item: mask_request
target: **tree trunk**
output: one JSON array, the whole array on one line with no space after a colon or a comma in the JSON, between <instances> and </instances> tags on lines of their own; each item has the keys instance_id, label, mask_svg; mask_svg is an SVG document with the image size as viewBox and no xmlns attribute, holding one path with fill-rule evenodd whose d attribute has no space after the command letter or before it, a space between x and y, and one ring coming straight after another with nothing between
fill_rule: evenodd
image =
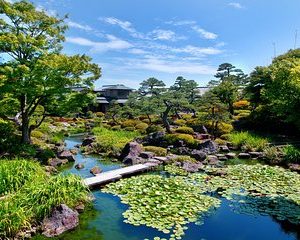
<instances>
[{"instance_id":1,"label":"tree trunk","mask_svg":"<svg viewBox=\"0 0 300 240\"><path fill-rule=\"evenodd\" d=\"M29 125L29 120L27 114L23 114L22 117L22 127L21 125L22 133L22 143L25 144L30 144L31 142L31 136L30 138L31 133Z\"/></svg>"},{"instance_id":2,"label":"tree trunk","mask_svg":"<svg viewBox=\"0 0 300 240\"><path fill-rule=\"evenodd\" d=\"M149 121L149 125L153 124L152 123L152 122L151 118L149 114L146 114Z\"/></svg>"},{"instance_id":3,"label":"tree trunk","mask_svg":"<svg viewBox=\"0 0 300 240\"><path fill-rule=\"evenodd\" d=\"M171 109L172 108L168 106L164 112L163 111L162 118L163 124L166 129L167 133L171 133L171 129L170 124L168 120L168 116Z\"/></svg>"}]
</instances>

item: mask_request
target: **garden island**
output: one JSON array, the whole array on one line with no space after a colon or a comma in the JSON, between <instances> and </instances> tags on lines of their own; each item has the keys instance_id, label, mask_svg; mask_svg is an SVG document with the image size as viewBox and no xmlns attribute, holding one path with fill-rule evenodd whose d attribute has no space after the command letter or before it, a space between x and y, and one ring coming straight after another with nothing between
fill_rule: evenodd
<instances>
[{"instance_id":1,"label":"garden island","mask_svg":"<svg viewBox=\"0 0 300 240\"><path fill-rule=\"evenodd\" d=\"M65 42L79 42L103 54L107 49L130 49L135 54L149 54L142 50L136 49L112 35L106 35L108 42L94 42L68 36L68 27L80 29L100 37L104 34L87 25L81 25L28 1L0 1L0 239L65 239L142 240L245 239L300 239L300 49L296 48L275 56L269 64L252 68L248 75L240 68L226 61L217 63L213 79L204 85L181 74L171 82L150 76L129 87L123 82L101 82L101 75L110 69L78 50L79 55L64 46ZM106 18L107 23L119 26L134 37L144 41L167 40L171 33L155 31L143 35L133 28L130 22L123 22L115 18ZM217 35L198 28L193 22L170 22L174 26L189 26L203 35L207 39L216 39ZM196 54L201 50L201 58L212 53L213 48L196 48L191 46L185 50L174 48L172 52L186 53L190 48ZM244 9L239 3L229 3L229 7ZM155 69L159 61L150 61L146 64ZM183 65L178 72L195 71ZM159 51L167 50L160 45Z\"/></svg>"}]
</instances>

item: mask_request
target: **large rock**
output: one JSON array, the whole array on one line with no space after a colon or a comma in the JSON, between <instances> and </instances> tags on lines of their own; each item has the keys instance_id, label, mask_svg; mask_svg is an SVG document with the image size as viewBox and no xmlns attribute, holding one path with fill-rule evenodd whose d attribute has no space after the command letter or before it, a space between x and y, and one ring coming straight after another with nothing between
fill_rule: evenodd
<instances>
[{"instance_id":1,"label":"large rock","mask_svg":"<svg viewBox=\"0 0 300 240\"><path fill-rule=\"evenodd\" d=\"M182 168L182 169L186 170L185 171L194 173L199 171L199 170L203 168L203 164L201 163L186 162L188 161L184 162L183 161Z\"/></svg>"},{"instance_id":2,"label":"large rock","mask_svg":"<svg viewBox=\"0 0 300 240\"><path fill-rule=\"evenodd\" d=\"M47 237L54 237L77 227L79 223L78 212L74 211L64 204L61 204L61 205L53 209L52 213L51 213L50 217L46 217L43 221L42 225L43 235Z\"/></svg>"},{"instance_id":3,"label":"large rock","mask_svg":"<svg viewBox=\"0 0 300 240\"><path fill-rule=\"evenodd\" d=\"M141 158L139 157L140 153L141 155L142 149L141 145L134 141L135 142L131 142L127 143L122 151L120 158L123 162L124 164L131 165L137 164Z\"/></svg>"},{"instance_id":4,"label":"large rock","mask_svg":"<svg viewBox=\"0 0 300 240\"><path fill-rule=\"evenodd\" d=\"M60 166L68 163L68 159L51 158L50 158L48 161L48 164L53 167L58 167Z\"/></svg>"},{"instance_id":5,"label":"large rock","mask_svg":"<svg viewBox=\"0 0 300 240\"><path fill-rule=\"evenodd\" d=\"M75 165L75 168L78 169L83 169L84 168L84 164L80 163L79 163Z\"/></svg>"},{"instance_id":6,"label":"large rock","mask_svg":"<svg viewBox=\"0 0 300 240\"><path fill-rule=\"evenodd\" d=\"M91 136L87 137L84 139L83 140L81 145L83 146L87 146L92 144L96 139L95 137L89 137Z\"/></svg>"},{"instance_id":7,"label":"large rock","mask_svg":"<svg viewBox=\"0 0 300 240\"><path fill-rule=\"evenodd\" d=\"M218 148L218 146L214 141L210 140L207 140L203 142L198 145L198 150L200 150L204 151L208 153L213 153L217 152Z\"/></svg>"},{"instance_id":8,"label":"large rock","mask_svg":"<svg viewBox=\"0 0 300 240\"><path fill-rule=\"evenodd\" d=\"M252 156L248 153L239 153L238 156L238 158L243 159L250 159L251 157Z\"/></svg>"},{"instance_id":9,"label":"large rock","mask_svg":"<svg viewBox=\"0 0 300 240\"><path fill-rule=\"evenodd\" d=\"M98 166L94 166L90 171L91 174L96 175L101 173L102 171L102 169Z\"/></svg>"},{"instance_id":10,"label":"large rock","mask_svg":"<svg viewBox=\"0 0 300 240\"><path fill-rule=\"evenodd\" d=\"M150 159L154 157L155 154L152 152L141 152L139 156L142 158L146 159Z\"/></svg>"},{"instance_id":11,"label":"large rock","mask_svg":"<svg viewBox=\"0 0 300 240\"><path fill-rule=\"evenodd\" d=\"M206 159L207 155L204 151L198 150L193 150L191 153L191 157L195 158L197 161L202 161Z\"/></svg>"},{"instance_id":12,"label":"large rock","mask_svg":"<svg viewBox=\"0 0 300 240\"><path fill-rule=\"evenodd\" d=\"M226 153L225 155L228 159L232 159L236 158L236 153L230 152L231 153Z\"/></svg>"},{"instance_id":13,"label":"large rock","mask_svg":"<svg viewBox=\"0 0 300 240\"><path fill-rule=\"evenodd\" d=\"M143 137L142 142L144 145L157 146L163 146L163 144L165 133L163 132L153 132L155 133L151 133L144 138Z\"/></svg>"},{"instance_id":14,"label":"large rock","mask_svg":"<svg viewBox=\"0 0 300 240\"><path fill-rule=\"evenodd\" d=\"M75 161L75 157L74 156L71 152L72 151L66 150L63 151L59 153L58 152L58 156L57 154L58 158L63 159L68 159L68 161Z\"/></svg>"}]
</instances>

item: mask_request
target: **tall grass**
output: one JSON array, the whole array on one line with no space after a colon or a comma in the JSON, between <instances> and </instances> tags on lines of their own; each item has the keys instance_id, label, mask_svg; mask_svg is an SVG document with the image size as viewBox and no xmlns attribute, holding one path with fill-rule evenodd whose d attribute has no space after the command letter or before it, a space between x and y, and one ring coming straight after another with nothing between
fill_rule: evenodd
<instances>
[{"instance_id":1,"label":"tall grass","mask_svg":"<svg viewBox=\"0 0 300 240\"><path fill-rule=\"evenodd\" d=\"M37 223L50 213L53 208L61 204L66 204L71 208L76 206L80 202L87 203L89 200L89 190L82 183L81 178L73 175L69 175L65 176L61 175L48 177L39 165L34 162L30 162L24 163L25 160L5 161L0 161L0 168L6 167L10 169L9 173L14 175L13 169L19 161L21 166L34 166L37 172L30 172L30 178L16 186L11 182L16 179L13 177L7 177L5 181L7 186L11 189L10 194L1 200L0 201L0 239L12 237L19 231L28 227L33 223ZM19 169L18 172L21 176L26 176L26 168L23 173ZM16 162L10 166L11 162Z\"/></svg>"},{"instance_id":2,"label":"tall grass","mask_svg":"<svg viewBox=\"0 0 300 240\"><path fill-rule=\"evenodd\" d=\"M119 154L126 144L127 143L131 141L140 135L138 132L125 131L121 130L112 130L102 127L97 127L93 129L93 132L96 137L97 144L96 145L96 149L94 149L98 152L111 153L115 155Z\"/></svg>"},{"instance_id":3,"label":"tall grass","mask_svg":"<svg viewBox=\"0 0 300 240\"><path fill-rule=\"evenodd\" d=\"M28 182L37 181L35 180L45 179L46 175L43 169L38 162L30 161L19 159L15 160L0 160L0 196L19 190L22 186Z\"/></svg>"},{"instance_id":4,"label":"tall grass","mask_svg":"<svg viewBox=\"0 0 300 240\"><path fill-rule=\"evenodd\" d=\"M283 148L283 153L284 155L283 160L287 163L300 163L300 149L293 146L291 145L289 145Z\"/></svg>"},{"instance_id":5,"label":"tall grass","mask_svg":"<svg viewBox=\"0 0 300 240\"><path fill-rule=\"evenodd\" d=\"M239 148L243 148L244 150L251 151L263 151L268 145L268 139L257 136L248 132L238 132L234 133L228 134L228 140L235 146Z\"/></svg>"}]
</instances>

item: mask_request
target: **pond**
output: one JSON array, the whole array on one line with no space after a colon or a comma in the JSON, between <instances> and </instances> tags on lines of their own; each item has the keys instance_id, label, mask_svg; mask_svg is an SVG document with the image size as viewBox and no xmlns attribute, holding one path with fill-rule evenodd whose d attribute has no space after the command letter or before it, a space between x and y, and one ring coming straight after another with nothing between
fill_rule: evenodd
<instances>
[{"instance_id":1,"label":"pond","mask_svg":"<svg viewBox=\"0 0 300 240\"><path fill-rule=\"evenodd\" d=\"M182 239L185 240L243 240L263 239L282 240L300 240L300 225L291 224L287 221L279 221L261 211L265 206L261 208L255 204L249 206L254 208L251 215L240 209L237 202L232 207L232 202L220 197L221 201L221 206L214 211L210 216L204 218L204 224L198 225L192 223L188 224L188 229ZM67 240L101 239L106 240L133 240L154 239L154 237L159 237L168 239L168 236L154 229L144 226L135 226L124 223L122 213L128 209L127 205L121 203L119 198L110 194L104 193L103 194L100 189L92 191L95 197L93 204L93 208L81 215L81 221L80 225L76 230L63 235L54 239ZM91 176L89 169L96 165L100 167L105 171L121 167L120 163L101 160L100 156L85 156L79 152L76 158L76 162L64 169L64 173L70 173L79 175L83 177ZM67 148L72 148L81 141L79 138L66 138ZM74 169L75 163L84 163L85 168L80 170ZM43 239L40 235L33 239Z\"/></svg>"}]
</instances>

